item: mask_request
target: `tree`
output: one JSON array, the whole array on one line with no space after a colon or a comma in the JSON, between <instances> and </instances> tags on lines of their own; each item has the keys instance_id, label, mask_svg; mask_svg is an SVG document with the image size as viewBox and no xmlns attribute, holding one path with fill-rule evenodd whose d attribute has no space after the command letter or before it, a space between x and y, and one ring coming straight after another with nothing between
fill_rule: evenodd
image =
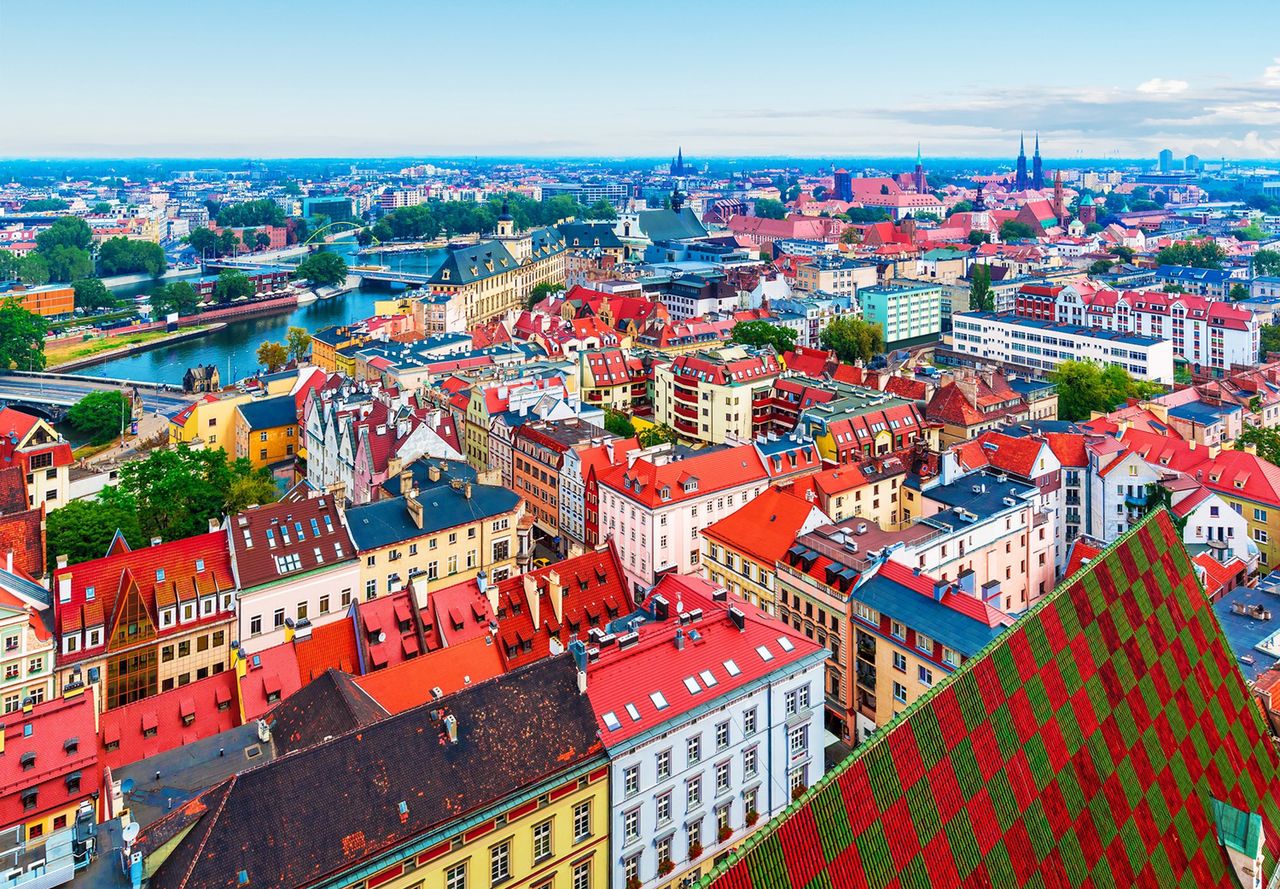
<instances>
[{"instance_id":1,"label":"tree","mask_svg":"<svg viewBox=\"0 0 1280 889\"><path fill-rule=\"evenodd\" d=\"M863 224L887 221L891 218L886 210L880 208L850 207L845 214L850 222Z\"/></svg>"},{"instance_id":2,"label":"tree","mask_svg":"<svg viewBox=\"0 0 1280 889\"><path fill-rule=\"evenodd\" d=\"M159 316L177 312L180 316L194 314L200 299L199 295L191 284L185 281L176 281L160 287L151 294L150 301L154 315Z\"/></svg>"},{"instance_id":3,"label":"tree","mask_svg":"<svg viewBox=\"0 0 1280 889\"><path fill-rule=\"evenodd\" d=\"M75 303L77 307L88 310L115 307L119 303L99 278L84 278L74 282L73 287L75 294Z\"/></svg>"},{"instance_id":4,"label":"tree","mask_svg":"<svg viewBox=\"0 0 1280 889\"><path fill-rule=\"evenodd\" d=\"M834 352L840 361L850 363L860 360L866 362L884 350L883 330L880 325L857 318L847 317L837 317L820 333L820 343L824 348Z\"/></svg>"},{"instance_id":5,"label":"tree","mask_svg":"<svg viewBox=\"0 0 1280 889\"><path fill-rule=\"evenodd\" d=\"M1162 292L1169 293L1186 293L1187 291L1183 285L1171 282L1163 285Z\"/></svg>"},{"instance_id":6,"label":"tree","mask_svg":"<svg viewBox=\"0 0 1280 889\"><path fill-rule=\"evenodd\" d=\"M585 213L585 218L593 220L610 221L616 219L618 214L612 203L605 199L600 199L590 206Z\"/></svg>"},{"instance_id":7,"label":"tree","mask_svg":"<svg viewBox=\"0 0 1280 889\"><path fill-rule=\"evenodd\" d=\"M1103 231L1103 226L1096 222L1091 222L1086 225L1085 230L1086 235L1091 235Z\"/></svg>"},{"instance_id":8,"label":"tree","mask_svg":"<svg viewBox=\"0 0 1280 889\"><path fill-rule=\"evenodd\" d=\"M272 473L264 468L255 471L247 459L241 457L232 466L232 474L226 497L224 514L233 514L252 506L274 502L278 497L278 491Z\"/></svg>"},{"instance_id":9,"label":"tree","mask_svg":"<svg viewBox=\"0 0 1280 889\"><path fill-rule=\"evenodd\" d=\"M646 427L635 434L641 448L649 448L660 444L673 442L677 439L673 429L665 424Z\"/></svg>"},{"instance_id":10,"label":"tree","mask_svg":"<svg viewBox=\"0 0 1280 889\"><path fill-rule=\"evenodd\" d=\"M31 213L59 211L65 210L69 208L69 204L64 200L56 198L51 198L47 199L38 199L25 202L21 207L21 211Z\"/></svg>"},{"instance_id":11,"label":"tree","mask_svg":"<svg viewBox=\"0 0 1280 889\"><path fill-rule=\"evenodd\" d=\"M1242 283L1237 282L1232 284L1229 291L1229 298L1234 301L1246 300L1249 296L1249 289Z\"/></svg>"},{"instance_id":12,"label":"tree","mask_svg":"<svg viewBox=\"0 0 1280 889\"><path fill-rule=\"evenodd\" d=\"M969 244L976 246L991 242L991 237L990 233L985 231L974 229L969 232L967 239Z\"/></svg>"},{"instance_id":13,"label":"tree","mask_svg":"<svg viewBox=\"0 0 1280 889\"><path fill-rule=\"evenodd\" d=\"M533 287L530 291L526 302L527 308L531 309L538 304L550 296L564 289L562 285L553 284L549 282L541 282Z\"/></svg>"},{"instance_id":14,"label":"tree","mask_svg":"<svg viewBox=\"0 0 1280 889\"><path fill-rule=\"evenodd\" d=\"M1265 358L1266 355L1272 352L1280 352L1280 324L1264 325L1260 330L1260 359Z\"/></svg>"},{"instance_id":15,"label":"tree","mask_svg":"<svg viewBox=\"0 0 1280 889\"><path fill-rule=\"evenodd\" d=\"M144 272L158 278L167 269L167 262L163 248L157 243L134 240L122 237L107 239L99 248L98 261L100 270L102 275L118 275Z\"/></svg>"},{"instance_id":16,"label":"tree","mask_svg":"<svg viewBox=\"0 0 1280 889\"><path fill-rule=\"evenodd\" d=\"M50 269L46 258L38 253L32 252L19 261L19 279L28 286L40 286L50 281Z\"/></svg>"},{"instance_id":17,"label":"tree","mask_svg":"<svg viewBox=\"0 0 1280 889\"><path fill-rule=\"evenodd\" d=\"M1156 256L1156 262L1162 265L1187 266L1201 268L1220 269L1225 256L1223 249L1214 241L1205 241L1198 243L1180 242L1160 250Z\"/></svg>"},{"instance_id":18,"label":"tree","mask_svg":"<svg viewBox=\"0 0 1280 889\"><path fill-rule=\"evenodd\" d=\"M606 409L604 426L607 431L623 439L635 437L636 433L630 418L618 411L611 409Z\"/></svg>"},{"instance_id":19,"label":"tree","mask_svg":"<svg viewBox=\"0 0 1280 889\"><path fill-rule=\"evenodd\" d=\"M301 196L303 193L302 189L299 183L291 180L284 186L286 194L293 196Z\"/></svg>"},{"instance_id":20,"label":"tree","mask_svg":"<svg viewBox=\"0 0 1280 889\"><path fill-rule=\"evenodd\" d=\"M67 245L58 245L47 251L40 251L48 265L50 281L70 282L93 275L93 262L87 250Z\"/></svg>"},{"instance_id":21,"label":"tree","mask_svg":"<svg viewBox=\"0 0 1280 889\"><path fill-rule=\"evenodd\" d=\"M297 326L291 326L287 329L285 346L289 360L300 363L307 359L310 353L312 337L305 328Z\"/></svg>"},{"instance_id":22,"label":"tree","mask_svg":"<svg viewBox=\"0 0 1280 889\"><path fill-rule=\"evenodd\" d=\"M861 232L856 228L851 226L844 229L840 236L841 243L850 244L855 244L860 243L862 237Z\"/></svg>"},{"instance_id":23,"label":"tree","mask_svg":"<svg viewBox=\"0 0 1280 889\"><path fill-rule=\"evenodd\" d=\"M224 516L233 507L242 508L242 504L231 498L235 479L270 479L269 469L254 469L244 457L229 463L225 452L221 448L193 450L184 442L175 448L152 450L145 459L126 462L120 469L120 493L135 501L142 540L158 537L167 541L207 532L209 518Z\"/></svg>"},{"instance_id":24,"label":"tree","mask_svg":"<svg viewBox=\"0 0 1280 889\"><path fill-rule=\"evenodd\" d=\"M1250 425L1245 425L1235 442L1235 450L1244 450L1246 445L1253 445L1256 449L1257 456L1274 465L1280 463L1280 430Z\"/></svg>"},{"instance_id":25,"label":"tree","mask_svg":"<svg viewBox=\"0 0 1280 889\"><path fill-rule=\"evenodd\" d=\"M1093 262L1089 267L1089 274L1094 275L1108 274L1112 267L1112 261L1104 259L1100 259Z\"/></svg>"},{"instance_id":26,"label":"tree","mask_svg":"<svg viewBox=\"0 0 1280 889\"><path fill-rule=\"evenodd\" d=\"M786 218L786 207L782 202L772 199L762 198L755 201L754 211L754 215L761 218L774 219L781 220Z\"/></svg>"},{"instance_id":27,"label":"tree","mask_svg":"<svg viewBox=\"0 0 1280 889\"><path fill-rule=\"evenodd\" d=\"M1001 224L999 231L1001 241L1012 241L1030 239L1036 237L1036 233L1031 225L1017 220L1007 220Z\"/></svg>"},{"instance_id":28,"label":"tree","mask_svg":"<svg viewBox=\"0 0 1280 889\"><path fill-rule=\"evenodd\" d=\"M242 243L240 239L235 232L229 229L225 229L217 234L217 253L220 255L234 254L238 253Z\"/></svg>"},{"instance_id":29,"label":"tree","mask_svg":"<svg viewBox=\"0 0 1280 889\"><path fill-rule=\"evenodd\" d=\"M105 445L118 435L132 417L132 403L118 390L90 392L70 408L67 415L67 422L86 437L91 445Z\"/></svg>"},{"instance_id":30,"label":"tree","mask_svg":"<svg viewBox=\"0 0 1280 889\"><path fill-rule=\"evenodd\" d=\"M256 355L259 364L266 367L268 373L274 373L280 370L289 360L289 352L285 345L278 342L265 341L259 345Z\"/></svg>"},{"instance_id":31,"label":"tree","mask_svg":"<svg viewBox=\"0 0 1280 889\"><path fill-rule=\"evenodd\" d=\"M973 265L970 277L970 286L969 307L971 311L982 311L989 312L995 310L994 295L991 288L991 267L986 264Z\"/></svg>"},{"instance_id":32,"label":"tree","mask_svg":"<svg viewBox=\"0 0 1280 889\"><path fill-rule=\"evenodd\" d=\"M298 277L307 279L313 287L330 287L345 281L348 271L346 262L336 253L324 251L309 255L298 264L296 271Z\"/></svg>"},{"instance_id":33,"label":"tree","mask_svg":"<svg viewBox=\"0 0 1280 889\"><path fill-rule=\"evenodd\" d=\"M217 209L216 218L220 227L231 227L240 228L264 225L283 225L285 221L284 210L273 200L266 198L257 200L221 206Z\"/></svg>"},{"instance_id":34,"label":"tree","mask_svg":"<svg viewBox=\"0 0 1280 889\"><path fill-rule=\"evenodd\" d=\"M47 561L52 565L61 554L67 556L69 565L104 557L118 529L130 546L136 548L146 543L139 525L136 503L113 486L103 490L97 498L69 500L62 508L48 512L46 519Z\"/></svg>"},{"instance_id":35,"label":"tree","mask_svg":"<svg viewBox=\"0 0 1280 889\"><path fill-rule=\"evenodd\" d=\"M361 228L356 234L356 239L359 246L368 246L374 241L375 236L370 228Z\"/></svg>"},{"instance_id":36,"label":"tree","mask_svg":"<svg viewBox=\"0 0 1280 889\"><path fill-rule=\"evenodd\" d=\"M0 250L0 282L5 281L19 280L22 263L22 258L10 251L4 250Z\"/></svg>"},{"instance_id":37,"label":"tree","mask_svg":"<svg viewBox=\"0 0 1280 889\"><path fill-rule=\"evenodd\" d=\"M1260 241L1266 237L1266 232L1260 227L1256 221L1252 221L1247 225L1232 232L1233 237L1239 241Z\"/></svg>"},{"instance_id":38,"label":"tree","mask_svg":"<svg viewBox=\"0 0 1280 889\"><path fill-rule=\"evenodd\" d=\"M1120 260L1126 263L1132 262L1135 252L1132 248L1122 245L1117 245L1111 248L1110 252L1114 255L1120 258Z\"/></svg>"},{"instance_id":39,"label":"tree","mask_svg":"<svg viewBox=\"0 0 1280 889\"><path fill-rule=\"evenodd\" d=\"M76 217L63 217L54 222L51 226L36 236L37 250L46 254L58 246L71 247L86 251L90 248L93 233L85 221Z\"/></svg>"},{"instance_id":40,"label":"tree","mask_svg":"<svg viewBox=\"0 0 1280 889\"><path fill-rule=\"evenodd\" d=\"M95 214L102 215L110 212L112 208L111 204L107 202L97 202L92 209Z\"/></svg>"},{"instance_id":41,"label":"tree","mask_svg":"<svg viewBox=\"0 0 1280 889\"><path fill-rule=\"evenodd\" d=\"M1254 275L1263 276L1273 276L1280 275L1280 251L1269 249L1260 249L1255 253L1252 263Z\"/></svg>"},{"instance_id":42,"label":"tree","mask_svg":"<svg viewBox=\"0 0 1280 889\"><path fill-rule=\"evenodd\" d=\"M973 211L973 205L970 201L962 200L952 206L947 212L948 216L957 213Z\"/></svg>"},{"instance_id":43,"label":"tree","mask_svg":"<svg viewBox=\"0 0 1280 889\"><path fill-rule=\"evenodd\" d=\"M9 296L0 305L0 369L43 370L45 366L43 343L48 327L46 320L40 316L26 310L16 296Z\"/></svg>"},{"instance_id":44,"label":"tree","mask_svg":"<svg viewBox=\"0 0 1280 889\"><path fill-rule=\"evenodd\" d=\"M215 285L214 294L219 303L229 303L238 298L247 298L255 295L256 289L249 277L242 272L234 270L229 270L221 273Z\"/></svg>"},{"instance_id":45,"label":"tree","mask_svg":"<svg viewBox=\"0 0 1280 889\"><path fill-rule=\"evenodd\" d=\"M254 235L255 246L259 249L266 249L270 244L271 237L266 232L259 231Z\"/></svg>"},{"instance_id":46,"label":"tree","mask_svg":"<svg viewBox=\"0 0 1280 889\"><path fill-rule=\"evenodd\" d=\"M218 235L207 227L197 227L188 235L187 242L194 252L204 255L217 256L219 239Z\"/></svg>"},{"instance_id":47,"label":"tree","mask_svg":"<svg viewBox=\"0 0 1280 889\"><path fill-rule=\"evenodd\" d=\"M779 355L794 349L797 336L796 331L790 328L779 326L765 320L755 320L740 323L734 326L731 336L732 342L743 345L756 347L769 346Z\"/></svg>"},{"instance_id":48,"label":"tree","mask_svg":"<svg viewBox=\"0 0 1280 889\"><path fill-rule=\"evenodd\" d=\"M1150 382L1134 380L1126 369L1118 365L1108 365L1104 368L1091 361L1066 361L1059 364L1049 376L1057 387L1059 419L1076 422L1089 420L1093 412L1110 412L1131 398L1145 398L1162 391L1162 387Z\"/></svg>"}]
</instances>

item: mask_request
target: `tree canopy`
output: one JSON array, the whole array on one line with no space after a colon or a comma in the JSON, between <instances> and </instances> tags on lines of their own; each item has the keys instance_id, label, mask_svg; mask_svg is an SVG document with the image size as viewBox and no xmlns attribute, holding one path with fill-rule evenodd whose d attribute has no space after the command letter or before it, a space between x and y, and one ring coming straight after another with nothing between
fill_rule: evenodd
<instances>
[{"instance_id":1,"label":"tree canopy","mask_svg":"<svg viewBox=\"0 0 1280 889\"><path fill-rule=\"evenodd\" d=\"M251 227L263 225L282 226L285 222L284 210L273 200L265 198L251 201L219 206L216 213L217 223L222 227Z\"/></svg>"},{"instance_id":2,"label":"tree canopy","mask_svg":"<svg viewBox=\"0 0 1280 889\"><path fill-rule=\"evenodd\" d=\"M527 307L531 309L536 305L544 300L548 297L564 289L563 285L546 282L541 282L531 288L527 298Z\"/></svg>"},{"instance_id":3,"label":"tree canopy","mask_svg":"<svg viewBox=\"0 0 1280 889\"><path fill-rule=\"evenodd\" d=\"M780 220L786 218L786 207L781 201L766 198L756 199L754 206L754 215L761 218Z\"/></svg>"},{"instance_id":4,"label":"tree canopy","mask_svg":"<svg viewBox=\"0 0 1280 889\"><path fill-rule=\"evenodd\" d=\"M604 427L607 431L624 439L635 437L636 433L631 419L624 414L612 409L606 409Z\"/></svg>"},{"instance_id":5,"label":"tree canopy","mask_svg":"<svg viewBox=\"0 0 1280 889\"><path fill-rule=\"evenodd\" d=\"M93 262L87 250L67 245L59 245L41 253L47 263L49 280L61 282L71 282L93 275Z\"/></svg>"},{"instance_id":6,"label":"tree canopy","mask_svg":"<svg viewBox=\"0 0 1280 889\"><path fill-rule=\"evenodd\" d=\"M45 366L43 341L49 326L44 318L25 309L16 296L7 296L0 305L0 369L43 370Z\"/></svg>"},{"instance_id":7,"label":"tree canopy","mask_svg":"<svg viewBox=\"0 0 1280 889\"><path fill-rule=\"evenodd\" d=\"M1264 325L1260 330L1260 358L1265 357L1268 353L1275 352L1280 352L1280 324Z\"/></svg>"},{"instance_id":8,"label":"tree canopy","mask_svg":"<svg viewBox=\"0 0 1280 889\"><path fill-rule=\"evenodd\" d=\"M1059 364L1049 377L1057 386L1059 419L1071 421L1087 421L1094 411L1109 412L1124 404L1129 398L1146 398L1162 392L1163 388L1155 383L1134 380L1128 371L1118 365L1101 366L1091 361L1067 361Z\"/></svg>"},{"instance_id":9,"label":"tree canopy","mask_svg":"<svg viewBox=\"0 0 1280 889\"><path fill-rule=\"evenodd\" d=\"M107 239L99 248L98 259L100 273L108 276L141 273L146 273L157 278L164 273L167 267L167 262L163 248L156 243L119 237Z\"/></svg>"},{"instance_id":10,"label":"tree canopy","mask_svg":"<svg viewBox=\"0 0 1280 889\"><path fill-rule=\"evenodd\" d=\"M605 221L611 221L617 219L617 211L607 199L602 199L597 201L586 210L584 215L586 219Z\"/></svg>"},{"instance_id":11,"label":"tree canopy","mask_svg":"<svg viewBox=\"0 0 1280 889\"><path fill-rule=\"evenodd\" d=\"M734 326L730 340L738 344L755 347L770 346L780 355L785 352L794 349L797 336L796 331L790 328L777 325L765 320L744 321Z\"/></svg>"},{"instance_id":12,"label":"tree canopy","mask_svg":"<svg viewBox=\"0 0 1280 889\"><path fill-rule=\"evenodd\" d=\"M1280 275L1280 251L1269 249L1259 249L1254 255L1252 263L1254 274L1260 276L1273 276Z\"/></svg>"},{"instance_id":13,"label":"tree canopy","mask_svg":"<svg viewBox=\"0 0 1280 889\"><path fill-rule=\"evenodd\" d=\"M181 315L189 315L195 313L200 299L199 295L192 285L185 281L175 281L165 285L161 286L152 292L149 300L155 316L165 315L175 312Z\"/></svg>"},{"instance_id":14,"label":"tree canopy","mask_svg":"<svg viewBox=\"0 0 1280 889\"><path fill-rule=\"evenodd\" d=\"M91 230L85 221L76 217L63 217L54 222L51 226L36 236L37 249L45 253L59 246L66 246L88 251L92 240Z\"/></svg>"},{"instance_id":15,"label":"tree canopy","mask_svg":"<svg viewBox=\"0 0 1280 889\"><path fill-rule=\"evenodd\" d=\"M117 390L91 391L70 408L67 415L67 422L76 430L86 437L89 443L95 445L106 444L116 437L132 417L132 406L129 399Z\"/></svg>"},{"instance_id":16,"label":"tree canopy","mask_svg":"<svg viewBox=\"0 0 1280 889\"><path fill-rule=\"evenodd\" d=\"M968 243L975 246L986 243L990 243L991 239L990 233L982 230L975 229L970 231L967 237Z\"/></svg>"},{"instance_id":17,"label":"tree canopy","mask_svg":"<svg viewBox=\"0 0 1280 889\"><path fill-rule=\"evenodd\" d=\"M1280 465L1280 430L1246 424L1237 438L1234 446L1236 450L1243 450L1246 445L1253 445L1256 449L1257 456L1274 465Z\"/></svg>"},{"instance_id":18,"label":"tree canopy","mask_svg":"<svg viewBox=\"0 0 1280 889\"><path fill-rule=\"evenodd\" d=\"M289 352L285 345L279 342L263 341L257 349L256 356L259 364L266 368L268 373L274 373L280 370L289 362Z\"/></svg>"},{"instance_id":19,"label":"tree canopy","mask_svg":"<svg viewBox=\"0 0 1280 889\"><path fill-rule=\"evenodd\" d=\"M641 447L648 448L660 444L676 441L676 434L673 429L665 424L649 426L636 432L636 438Z\"/></svg>"},{"instance_id":20,"label":"tree canopy","mask_svg":"<svg viewBox=\"0 0 1280 889\"><path fill-rule=\"evenodd\" d=\"M1237 229L1232 232L1232 236L1239 241L1258 241L1262 240L1267 236L1265 231L1259 226L1256 220L1249 222L1247 225Z\"/></svg>"},{"instance_id":21,"label":"tree canopy","mask_svg":"<svg viewBox=\"0 0 1280 889\"><path fill-rule=\"evenodd\" d=\"M31 200L24 203L21 208L21 212L31 213L61 211L68 209L70 205L67 201L57 198L49 198Z\"/></svg>"},{"instance_id":22,"label":"tree canopy","mask_svg":"<svg viewBox=\"0 0 1280 889\"><path fill-rule=\"evenodd\" d=\"M74 282L75 303L78 308L93 310L112 307L117 305L118 301L99 278L84 278Z\"/></svg>"},{"instance_id":23,"label":"tree canopy","mask_svg":"<svg viewBox=\"0 0 1280 889\"><path fill-rule=\"evenodd\" d=\"M971 311L994 311L995 306L994 297L991 287L991 267L986 264L977 264L972 267L970 275L970 284L969 307Z\"/></svg>"},{"instance_id":24,"label":"tree canopy","mask_svg":"<svg viewBox=\"0 0 1280 889\"><path fill-rule=\"evenodd\" d=\"M1156 256L1156 261L1161 265L1183 266L1213 269L1220 269L1226 254L1215 241L1207 240L1200 242L1180 242L1160 250Z\"/></svg>"},{"instance_id":25,"label":"tree canopy","mask_svg":"<svg viewBox=\"0 0 1280 889\"><path fill-rule=\"evenodd\" d=\"M307 256L297 266L296 273L298 277L307 279L314 287L328 287L344 282L349 271L344 259L334 252L321 251Z\"/></svg>"},{"instance_id":26,"label":"tree canopy","mask_svg":"<svg viewBox=\"0 0 1280 889\"><path fill-rule=\"evenodd\" d=\"M1017 220L1006 220L1000 225L999 233L1001 241L1015 241L1035 238L1037 234L1031 225Z\"/></svg>"},{"instance_id":27,"label":"tree canopy","mask_svg":"<svg viewBox=\"0 0 1280 889\"><path fill-rule=\"evenodd\" d=\"M837 317L820 333L820 343L824 348L834 352L840 361L850 363L859 360L866 362L884 350L883 331L879 324L852 317Z\"/></svg>"},{"instance_id":28,"label":"tree canopy","mask_svg":"<svg viewBox=\"0 0 1280 889\"><path fill-rule=\"evenodd\" d=\"M221 273L215 285L214 294L219 303L228 303L242 297L252 297L257 290L250 278L242 272L234 270L229 270Z\"/></svg>"},{"instance_id":29,"label":"tree canopy","mask_svg":"<svg viewBox=\"0 0 1280 889\"><path fill-rule=\"evenodd\" d=\"M146 542L139 524L137 505L131 498L121 493L118 488L108 487L95 498L71 500L61 508L49 512L46 517L47 562L52 565L59 556L66 555L70 565L105 556L115 534L118 529L131 547L139 547Z\"/></svg>"},{"instance_id":30,"label":"tree canopy","mask_svg":"<svg viewBox=\"0 0 1280 889\"><path fill-rule=\"evenodd\" d=\"M309 358L312 341L312 336L305 328L298 326L290 326L287 330L285 343L288 359L300 363Z\"/></svg>"}]
</instances>

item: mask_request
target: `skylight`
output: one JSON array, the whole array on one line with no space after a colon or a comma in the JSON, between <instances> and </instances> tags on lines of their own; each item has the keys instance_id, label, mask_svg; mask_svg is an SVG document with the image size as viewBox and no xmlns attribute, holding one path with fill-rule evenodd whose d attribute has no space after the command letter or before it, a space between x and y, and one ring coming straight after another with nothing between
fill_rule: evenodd
<instances>
[{"instance_id":1,"label":"skylight","mask_svg":"<svg viewBox=\"0 0 1280 889\"><path fill-rule=\"evenodd\" d=\"M668 703L664 696L660 691L656 691L649 696L656 709L661 710L665 709L668 705Z\"/></svg>"},{"instance_id":2,"label":"skylight","mask_svg":"<svg viewBox=\"0 0 1280 889\"><path fill-rule=\"evenodd\" d=\"M614 731L621 728L621 724L616 715L612 710L603 714L603 719L608 729Z\"/></svg>"},{"instance_id":3,"label":"skylight","mask_svg":"<svg viewBox=\"0 0 1280 889\"><path fill-rule=\"evenodd\" d=\"M700 692L701 688L695 678L690 676L683 679L686 689L692 694L696 694Z\"/></svg>"},{"instance_id":4,"label":"skylight","mask_svg":"<svg viewBox=\"0 0 1280 889\"><path fill-rule=\"evenodd\" d=\"M633 721L639 721L641 717L638 710L635 705L631 703L627 703L625 706L627 712Z\"/></svg>"},{"instance_id":5,"label":"skylight","mask_svg":"<svg viewBox=\"0 0 1280 889\"><path fill-rule=\"evenodd\" d=\"M787 637L778 637L778 642L781 648L786 652L790 652L794 650L794 645Z\"/></svg>"},{"instance_id":6,"label":"skylight","mask_svg":"<svg viewBox=\"0 0 1280 889\"><path fill-rule=\"evenodd\" d=\"M767 662L773 659L774 655L764 644L756 648L756 650L761 659Z\"/></svg>"},{"instance_id":7,"label":"skylight","mask_svg":"<svg viewBox=\"0 0 1280 889\"><path fill-rule=\"evenodd\" d=\"M731 659L724 662L724 666L730 677L735 677L741 674L741 670L733 659Z\"/></svg>"},{"instance_id":8,"label":"skylight","mask_svg":"<svg viewBox=\"0 0 1280 889\"><path fill-rule=\"evenodd\" d=\"M709 688L714 686L719 682L710 670L704 670L699 673L699 677L704 685Z\"/></svg>"}]
</instances>

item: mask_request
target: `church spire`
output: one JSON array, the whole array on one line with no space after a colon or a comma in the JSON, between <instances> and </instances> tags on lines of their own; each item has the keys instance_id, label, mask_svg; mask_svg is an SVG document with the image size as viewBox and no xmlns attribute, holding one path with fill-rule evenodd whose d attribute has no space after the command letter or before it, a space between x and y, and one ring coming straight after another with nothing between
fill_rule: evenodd
<instances>
[{"instance_id":1,"label":"church spire","mask_svg":"<svg viewBox=\"0 0 1280 889\"><path fill-rule=\"evenodd\" d=\"M1025 157L1025 134L1020 132L1020 148L1019 157Z\"/></svg>"},{"instance_id":2,"label":"church spire","mask_svg":"<svg viewBox=\"0 0 1280 889\"><path fill-rule=\"evenodd\" d=\"M1027 159L1025 153L1025 134L1020 132L1020 149L1016 164L1015 183L1015 191L1026 191L1028 187L1027 164Z\"/></svg>"},{"instance_id":3,"label":"church spire","mask_svg":"<svg viewBox=\"0 0 1280 889\"><path fill-rule=\"evenodd\" d=\"M1042 161L1039 144L1038 131L1035 136L1035 150L1032 162L1031 188L1038 190L1044 188L1044 179Z\"/></svg>"}]
</instances>

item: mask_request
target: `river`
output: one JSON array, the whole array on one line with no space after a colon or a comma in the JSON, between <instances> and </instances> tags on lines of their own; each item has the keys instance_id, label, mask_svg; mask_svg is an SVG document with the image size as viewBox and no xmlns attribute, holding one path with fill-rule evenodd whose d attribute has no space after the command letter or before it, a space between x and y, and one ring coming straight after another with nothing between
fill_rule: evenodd
<instances>
[{"instance_id":1,"label":"river","mask_svg":"<svg viewBox=\"0 0 1280 889\"><path fill-rule=\"evenodd\" d=\"M300 326L312 331L329 326L357 321L373 314L376 300L391 298L388 289L375 288L357 290L344 295L298 307L290 312L231 321L222 329L202 337L139 351L74 371L76 374L161 383L180 384L186 369L199 364L217 364L225 383L251 375L257 369L256 350L263 341L283 341L289 326ZM330 248L342 255L351 264L386 265L395 270L416 273L431 273L443 262L444 250L373 254L355 257L355 243L338 242ZM113 288L115 295L128 299L154 288L150 281Z\"/></svg>"}]
</instances>

